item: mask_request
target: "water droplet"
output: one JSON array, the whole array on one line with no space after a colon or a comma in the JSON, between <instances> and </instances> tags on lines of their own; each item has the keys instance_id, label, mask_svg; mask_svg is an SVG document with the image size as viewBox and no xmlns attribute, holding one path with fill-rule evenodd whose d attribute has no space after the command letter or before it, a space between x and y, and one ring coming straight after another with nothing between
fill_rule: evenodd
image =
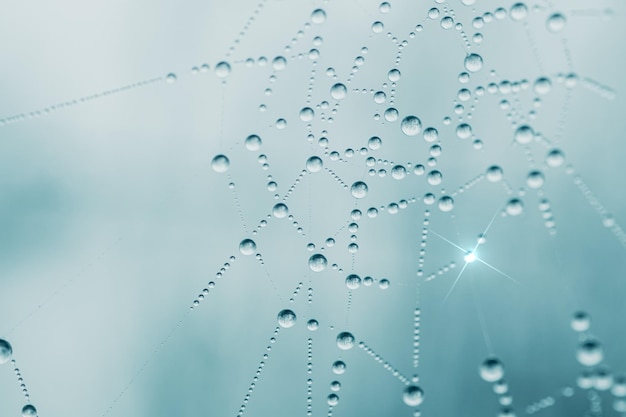
<instances>
[{"instance_id":1,"label":"water droplet","mask_svg":"<svg viewBox=\"0 0 626 417\"><path fill-rule=\"evenodd\" d=\"M425 141L429 143L435 142L438 138L438 132L437 128L429 127L424 130L423 136Z\"/></svg>"},{"instance_id":2,"label":"water droplet","mask_svg":"<svg viewBox=\"0 0 626 417\"><path fill-rule=\"evenodd\" d=\"M310 319L307 323L307 329L310 331L316 331L319 327L319 323L318 321L314 319Z\"/></svg>"},{"instance_id":3,"label":"water droplet","mask_svg":"<svg viewBox=\"0 0 626 417\"><path fill-rule=\"evenodd\" d=\"M472 133L472 126L466 123L462 123L457 126L456 130L456 134L458 138L463 139L467 139L471 137Z\"/></svg>"},{"instance_id":4,"label":"water droplet","mask_svg":"<svg viewBox=\"0 0 626 417\"><path fill-rule=\"evenodd\" d=\"M546 164L550 167L555 168L560 166L564 163L565 159L564 153L559 149L553 149L547 154L546 159Z\"/></svg>"},{"instance_id":5,"label":"water droplet","mask_svg":"<svg viewBox=\"0 0 626 417\"><path fill-rule=\"evenodd\" d=\"M253 255L256 251L256 243L251 239L245 239L240 242L239 248L240 252L244 255Z\"/></svg>"},{"instance_id":6,"label":"water droplet","mask_svg":"<svg viewBox=\"0 0 626 417\"><path fill-rule=\"evenodd\" d=\"M331 88L330 93L332 98L336 100L341 100L345 98L347 94L347 89L345 85L341 83L335 83Z\"/></svg>"},{"instance_id":7,"label":"water droplet","mask_svg":"<svg viewBox=\"0 0 626 417\"><path fill-rule=\"evenodd\" d=\"M218 173L223 173L227 171L229 169L230 163L229 159L225 155L219 154L212 159L211 166L214 171Z\"/></svg>"},{"instance_id":8,"label":"water droplet","mask_svg":"<svg viewBox=\"0 0 626 417\"><path fill-rule=\"evenodd\" d=\"M387 279L384 278L379 281L379 288L383 290L384 290L388 289L390 285L390 281Z\"/></svg>"},{"instance_id":9,"label":"water droplet","mask_svg":"<svg viewBox=\"0 0 626 417\"><path fill-rule=\"evenodd\" d=\"M360 199L366 197L366 196L368 192L368 187L366 183L362 181L358 181L354 183L353 183L351 187L351 193L354 198Z\"/></svg>"},{"instance_id":10,"label":"water droplet","mask_svg":"<svg viewBox=\"0 0 626 417\"><path fill-rule=\"evenodd\" d=\"M507 214L511 216L516 216L520 215L523 211L523 204L521 200L517 198L513 198L508 201L505 208Z\"/></svg>"},{"instance_id":11,"label":"water droplet","mask_svg":"<svg viewBox=\"0 0 626 417\"><path fill-rule=\"evenodd\" d=\"M414 136L418 135L421 131L422 126L421 121L418 117L410 115L412 116L407 116L402 120L401 125L401 129L404 134L408 136Z\"/></svg>"},{"instance_id":12,"label":"water droplet","mask_svg":"<svg viewBox=\"0 0 626 417\"><path fill-rule=\"evenodd\" d=\"M379 137L375 136L373 137L371 137L368 141L368 147L372 150L376 150L380 149L381 145L382 145L382 141Z\"/></svg>"},{"instance_id":13,"label":"water droplet","mask_svg":"<svg viewBox=\"0 0 626 417\"><path fill-rule=\"evenodd\" d=\"M553 33L561 32L559 31L563 30L566 24L566 20L565 16L560 13L554 13L548 17L546 24L547 29Z\"/></svg>"},{"instance_id":14,"label":"water droplet","mask_svg":"<svg viewBox=\"0 0 626 417\"><path fill-rule=\"evenodd\" d=\"M26 404L22 409L22 416L25 417L37 417L37 411L35 407L31 404Z\"/></svg>"},{"instance_id":15,"label":"water droplet","mask_svg":"<svg viewBox=\"0 0 626 417\"><path fill-rule=\"evenodd\" d=\"M389 122L393 122L397 120L399 116L399 111L395 108L392 107L385 110L384 115L385 120Z\"/></svg>"},{"instance_id":16,"label":"water droplet","mask_svg":"<svg viewBox=\"0 0 626 417\"><path fill-rule=\"evenodd\" d=\"M351 274L346 277L345 282L346 285L348 289L354 290L359 288L361 284L361 279L358 275L354 274Z\"/></svg>"},{"instance_id":17,"label":"water droplet","mask_svg":"<svg viewBox=\"0 0 626 417\"><path fill-rule=\"evenodd\" d=\"M392 169L391 174L394 179L399 180L400 180L406 177L406 169L404 166L400 165L395 165Z\"/></svg>"},{"instance_id":18,"label":"water droplet","mask_svg":"<svg viewBox=\"0 0 626 417\"><path fill-rule=\"evenodd\" d=\"M488 181L493 182L497 182L502 180L503 176L503 171L501 167L496 165L493 165L488 168L486 172L486 177Z\"/></svg>"},{"instance_id":19,"label":"water droplet","mask_svg":"<svg viewBox=\"0 0 626 417\"><path fill-rule=\"evenodd\" d=\"M317 24L321 24L325 22L326 18L326 12L322 9L316 9L312 12L311 17L311 19L312 23Z\"/></svg>"},{"instance_id":20,"label":"water droplet","mask_svg":"<svg viewBox=\"0 0 626 417\"><path fill-rule=\"evenodd\" d=\"M470 72L476 72L481 70L483 65L483 59L480 55L475 53L471 53L466 56L464 61L464 65L466 69Z\"/></svg>"},{"instance_id":21,"label":"water droplet","mask_svg":"<svg viewBox=\"0 0 626 417\"><path fill-rule=\"evenodd\" d=\"M313 109L309 107L305 107L303 108L302 108L299 114L300 119L305 122L309 122L309 121L313 120L315 114Z\"/></svg>"},{"instance_id":22,"label":"water droplet","mask_svg":"<svg viewBox=\"0 0 626 417\"><path fill-rule=\"evenodd\" d=\"M311 270L315 272L319 272L323 271L326 267L328 262L327 261L326 257L323 255L318 253L311 256L308 261L308 264Z\"/></svg>"},{"instance_id":23,"label":"water droplet","mask_svg":"<svg viewBox=\"0 0 626 417\"><path fill-rule=\"evenodd\" d=\"M231 67L229 63L224 61L220 61L215 67L215 71L216 75L220 78L224 78L228 76L229 75L231 71Z\"/></svg>"},{"instance_id":24,"label":"water droplet","mask_svg":"<svg viewBox=\"0 0 626 417\"><path fill-rule=\"evenodd\" d=\"M258 136L253 134L248 136L245 141L245 146L247 150L252 151L256 151L260 149L262 142L261 138Z\"/></svg>"},{"instance_id":25,"label":"water droplet","mask_svg":"<svg viewBox=\"0 0 626 417\"><path fill-rule=\"evenodd\" d=\"M438 208L443 212L447 212L451 211L454 207L454 200L449 196L443 196L439 199L438 204Z\"/></svg>"},{"instance_id":26,"label":"water droplet","mask_svg":"<svg viewBox=\"0 0 626 417\"><path fill-rule=\"evenodd\" d=\"M516 130L514 134L514 139L517 143L522 144L528 144L533 140L534 136L534 131L530 126L526 125L520 125Z\"/></svg>"},{"instance_id":27,"label":"water droplet","mask_svg":"<svg viewBox=\"0 0 626 417\"><path fill-rule=\"evenodd\" d=\"M521 21L527 16L528 10L527 6L523 3L519 2L512 5L510 9L510 15L512 20L517 21Z\"/></svg>"},{"instance_id":28,"label":"water droplet","mask_svg":"<svg viewBox=\"0 0 626 417\"><path fill-rule=\"evenodd\" d=\"M272 68L276 71L280 71L285 69L287 65L287 61L285 57L281 56L278 56L273 59L272 64Z\"/></svg>"},{"instance_id":29,"label":"water droplet","mask_svg":"<svg viewBox=\"0 0 626 417\"><path fill-rule=\"evenodd\" d=\"M551 80L545 77L541 77L536 80L533 86L535 93L542 95L548 94L550 92L551 88Z\"/></svg>"},{"instance_id":30,"label":"water droplet","mask_svg":"<svg viewBox=\"0 0 626 417\"><path fill-rule=\"evenodd\" d=\"M339 375L345 373L347 367L346 363L340 360L336 360L332 365L332 372Z\"/></svg>"},{"instance_id":31,"label":"water droplet","mask_svg":"<svg viewBox=\"0 0 626 417\"><path fill-rule=\"evenodd\" d=\"M485 359L479 368L479 373L482 379L488 382L495 382L503 378L504 374L504 367L501 361L493 356L489 358Z\"/></svg>"},{"instance_id":32,"label":"water droplet","mask_svg":"<svg viewBox=\"0 0 626 417\"><path fill-rule=\"evenodd\" d=\"M401 72L397 69L394 68L394 69L389 70L387 75L389 80L393 82L398 82L401 76Z\"/></svg>"},{"instance_id":33,"label":"water droplet","mask_svg":"<svg viewBox=\"0 0 626 417\"><path fill-rule=\"evenodd\" d=\"M288 206L283 203L279 203L275 204L272 210L272 214L277 218L283 218L287 217L288 213Z\"/></svg>"},{"instance_id":34,"label":"water droplet","mask_svg":"<svg viewBox=\"0 0 626 417\"><path fill-rule=\"evenodd\" d=\"M355 339L353 335L349 332L343 332L339 333L336 339L337 345L341 350L348 350L354 347Z\"/></svg>"},{"instance_id":35,"label":"water droplet","mask_svg":"<svg viewBox=\"0 0 626 417\"><path fill-rule=\"evenodd\" d=\"M579 363L585 366L594 366L600 363L603 359L603 351L602 346L599 341L595 339L589 338L580 343L577 350L576 356Z\"/></svg>"},{"instance_id":36,"label":"water droplet","mask_svg":"<svg viewBox=\"0 0 626 417\"><path fill-rule=\"evenodd\" d=\"M339 398L337 394L336 394L333 393L329 394L327 398L327 402L329 406L335 406L338 404L339 400Z\"/></svg>"},{"instance_id":37,"label":"water droplet","mask_svg":"<svg viewBox=\"0 0 626 417\"><path fill-rule=\"evenodd\" d=\"M3 339L0 339L0 365L7 363L11 359L12 353L12 348L9 342Z\"/></svg>"},{"instance_id":38,"label":"water droplet","mask_svg":"<svg viewBox=\"0 0 626 417\"><path fill-rule=\"evenodd\" d=\"M391 6L389 2L382 2L379 6L379 11L384 14L389 13Z\"/></svg>"},{"instance_id":39,"label":"water droplet","mask_svg":"<svg viewBox=\"0 0 626 417\"><path fill-rule=\"evenodd\" d=\"M306 168L309 172L313 173L321 171L323 167L323 162L321 158L317 156L313 156L309 158L308 158L306 162Z\"/></svg>"},{"instance_id":40,"label":"water droplet","mask_svg":"<svg viewBox=\"0 0 626 417\"><path fill-rule=\"evenodd\" d=\"M373 21L371 28L372 32L377 33L382 33L384 29L384 24L380 21L375 21L374 23Z\"/></svg>"},{"instance_id":41,"label":"water droplet","mask_svg":"<svg viewBox=\"0 0 626 417\"><path fill-rule=\"evenodd\" d=\"M423 402L424 398L424 394L421 388L417 386L413 385L408 385L403 391L403 399L404 403L408 406L413 407L419 406Z\"/></svg>"},{"instance_id":42,"label":"water droplet","mask_svg":"<svg viewBox=\"0 0 626 417\"><path fill-rule=\"evenodd\" d=\"M281 327L285 328L289 328L294 326L296 322L296 315L292 310L286 309L282 309L279 313L277 317L278 323Z\"/></svg>"},{"instance_id":43,"label":"water droplet","mask_svg":"<svg viewBox=\"0 0 626 417\"><path fill-rule=\"evenodd\" d=\"M166 77L166 82L171 84L175 82L176 82L177 78L176 74L172 73L168 73Z\"/></svg>"},{"instance_id":44,"label":"water droplet","mask_svg":"<svg viewBox=\"0 0 626 417\"><path fill-rule=\"evenodd\" d=\"M433 170L429 172L427 176L427 180L430 185L437 185L441 184L442 180L442 173L437 170Z\"/></svg>"},{"instance_id":45,"label":"water droplet","mask_svg":"<svg viewBox=\"0 0 626 417\"><path fill-rule=\"evenodd\" d=\"M454 21L451 16L446 16L441 19L440 24L441 27L446 30L452 28L454 25Z\"/></svg>"},{"instance_id":46,"label":"water droplet","mask_svg":"<svg viewBox=\"0 0 626 417\"><path fill-rule=\"evenodd\" d=\"M529 187L535 189L541 188L543 186L544 182L544 176L542 172L537 170L533 170L528 174L526 182L528 186Z\"/></svg>"}]
</instances>

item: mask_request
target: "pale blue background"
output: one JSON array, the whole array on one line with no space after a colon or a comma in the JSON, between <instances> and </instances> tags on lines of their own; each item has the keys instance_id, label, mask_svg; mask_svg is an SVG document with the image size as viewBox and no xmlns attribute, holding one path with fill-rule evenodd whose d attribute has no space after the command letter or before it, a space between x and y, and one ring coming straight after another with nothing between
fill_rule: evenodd
<instances>
[{"instance_id":1,"label":"pale blue background","mask_svg":"<svg viewBox=\"0 0 626 417\"><path fill-rule=\"evenodd\" d=\"M238 241L246 237L226 177L210 170L210 159L221 152L231 159L230 175L249 231L270 212L275 201L264 186L270 173L284 195L310 156L324 151L306 140L307 130L297 113L305 105L311 60L292 58L275 83L270 83L271 66L235 64L225 86L212 72L257 6L256 1L192 2L61 1L40 3L5 1L0 19L1 119L173 73L179 78L173 85L162 81L0 127L0 337L9 340L40 416L147 416L236 415L274 328L278 311L289 306L299 315L296 327L281 331L245 415L306 415L306 338L313 336L313 415L326 415L332 362L341 356L348 364L335 416L411 415L412 410L401 402L402 384L358 348L342 353L333 342L338 331L349 330L409 377L413 374L411 343L418 252L425 207L421 200L396 214L361 219L354 273L391 280L390 289L362 288L354 292L349 313L344 278L352 269L345 228L327 254L345 270L312 274L307 265L309 241L319 246L348 222L355 200L326 173L305 176L287 203L307 235L301 238L287 220L272 219L255 240L266 266L237 252ZM522 283L515 284L477 262L469 266L449 300L442 302L463 263L463 254L431 233L426 250L426 273L455 260L457 269L421 286L422 334L419 374L427 398L421 408L423 416L496 415L499 407L490 385L478 378L477 366L488 355L471 292L473 285L495 353L504 363L516 413L522 416L527 405L553 394L558 402L546 415L583 415L588 408L585 392L576 389L573 399L561 399L560 389L572 385L582 368L575 360L576 334L568 327L572 312L583 308L593 316L592 333L603 342L606 363L615 374L626 370L622 318L626 312L625 250L561 168L546 169L545 196L550 200L558 231L553 238L543 225L536 190L527 191L523 216L497 219L478 255ZM575 73L611 87L616 95L611 101L580 85L572 90L560 141L568 161L619 223L626 218L624 183L624 11L623 1L551 1L569 20L563 32L553 35L544 28L548 10L529 11L528 23L544 72L540 70L522 23L497 19L483 27L484 43L474 48L486 61L469 86L502 79L518 80L569 72L562 41L566 39ZM401 115L414 114L439 129L443 151L437 166L444 174L444 184L435 188L413 174L403 181L368 176L361 155L343 163L324 160L348 184L363 178L371 186L368 197L355 203L362 209L445 189L448 193L498 163L515 190L522 186L530 166L521 147L512 145L512 130L494 95L481 96L471 125L486 147L478 152L441 122L451 112L465 53L459 33L430 20L404 50L396 103ZM377 1L300 2L268 0L229 60L279 56L318 6L327 10L327 22L309 28L287 56L310 50L315 34L324 37L312 101L329 100L329 65L344 82L362 46L370 48L365 63L348 88L380 89L398 49L388 36L370 31L371 22L379 19L402 40L425 16L435 2L393 2L390 14L380 15ZM420 138L402 136L398 122L383 125L371 116L386 107L374 105L370 94L350 92L331 125L315 120L314 134L327 127L332 151L364 147L372 134L383 137L383 148L372 155L402 163L426 162L428 145ZM469 249L497 210L510 198L501 185L483 181L457 197L452 215L432 209L430 229ZM566 89L553 78L552 92L544 98L533 126L551 139L557 135ZM18 416L24 402L10 364L0 367L0 416ZM514 2L478 1L470 8L455 0L449 3L471 37L473 16ZM238 259L197 310L188 315L190 304L231 254ZM265 172L242 142L248 134L260 134L271 169ZM577 9L613 10L612 18L577 15ZM523 111L532 109L532 92L526 91L519 98ZM316 334L307 331L304 322L313 317L322 323ZM540 165L547 150L535 142L531 147ZM605 415L613 414L611 394L603 394ZM211 71L192 76L191 68L207 62ZM285 131L271 127L279 116L289 121ZM300 281L305 282L293 305L287 301ZM314 287L314 303L306 304L307 287ZM266 113L258 112L260 102L269 105Z\"/></svg>"}]
</instances>

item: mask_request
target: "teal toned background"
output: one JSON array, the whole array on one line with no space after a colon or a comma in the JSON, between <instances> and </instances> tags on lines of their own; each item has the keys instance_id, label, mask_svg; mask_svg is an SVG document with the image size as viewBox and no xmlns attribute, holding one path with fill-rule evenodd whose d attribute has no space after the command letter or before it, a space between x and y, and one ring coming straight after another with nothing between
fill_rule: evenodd
<instances>
[{"instance_id":1,"label":"teal toned background","mask_svg":"<svg viewBox=\"0 0 626 417\"><path fill-rule=\"evenodd\" d=\"M522 23L507 17L474 29L471 19L515 2L478 0L470 7L459 1L391 1L390 13L380 13L378 1L268 1L194 2L57 1L38 4L8 0L0 16L0 121L0 338L8 340L39 416L236 416L274 331L278 311L290 307L299 317L294 328L281 329L244 414L249 417L307 415L307 378L312 378L312 415L327 416L331 380L342 382L333 416L413 415L415 409L402 403L403 384L358 347L340 352L334 338L347 329L407 377L417 374L426 399L419 408L424 416L496 416L501 408L490 384L479 379L478 365L491 353L503 361L516 415L526 415L528 406L551 395L556 403L542 415L569 416L590 413L589 392L575 382L585 368L576 361L577 334L569 326L574 311L585 310L592 316L591 333L603 343L605 367L615 376L626 372L626 340L621 319L626 313L625 247L574 182L579 176L618 225L626 219L624 115L626 6L621 0L532 2ZM399 49L392 36L409 41L402 51L395 104L402 117L413 114L439 130L441 185L433 186L411 172L400 182L391 177L389 164L387 177L368 176L364 155L345 156L345 150L366 147L368 138L380 135L384 145L367 155L404 164L427 163L430 143L401 133L400 122L375 121L390 104L375 104L369 89L382 90ZM479 97L470 124L484 144L482 151L454 135L459 116L453 112L458 89L524 79L531 85L517 94L489 94ZM271 174L282 198L312 155L323 156L324 164L349 185L360 179L370 186L367 197L358 201L326 172L305 175L285 203L305 234L301 236L289 219L266 218L277 201L266 185ZM557 169L544 166L548 148L537 140L528 146L534 162L513 139L513 128L499 102L505 98L524 116L534 108L538 116L529 123L566 153L566 163ZM519 283L478 262L469 264L448 298L444 300L464 264L463 252L430 232L425 249L425 276L454 261L456 268L420 285L419 303L416 294L419 251L426 208L430 210L428 229L469 250L497 212L477 256ZM312 106L330 98L329 89L336 82L346 82L362 46L369 48L331 124L323 120L319 108L312 123L313 142L299 112L305 105L313 67ZM514 192L483 179L456 197L453 211L446 213L421 201L426 192L451 194L496 163ZM10 363L0 366L0 416L18 416L25 401ZM541 191L528 188L522 197L525 211L517 217L498 214L518 193L531 169L542 169L546 179ZM306 262L333 235L337 244L323 252L344 270L312 273ZM350 273L391 281L388 290L363 286L350 295L343 279ZM482 54L484 66L463 86L457 79L467 52ZM413 311L419 304L422 319L419 368L412 368ZM361 209L355 259L348 253L350 210ZM552 89L535 107L532 83L542 75L552 80ZM472 47L466 50L460 31L440 27L446 8L462 25ZM539 209L540 192L549 200L557 232L551 236ZM264 264L238 251L240 240L253 237ZM559 34L547 31L546 18L558 10L568 21ZM214 173L209 162L219 152L231 158L228 174ZM316 142L324 134L346 162L333 161ZM611 391L599 391L604 415L618 415ZM412 197L417 200L393 216L380 207ZM252 133L264 140L260 151L247 151L243 140ZM271 81L273 58L287 56L287 67ZM216 63L230 61L233 70L225 80L215 76ZM316 35L323 38L316 67L308 56ZM217 284L193 312L191 304L212 279ZM579 84L568 90L557 74L576 73ZM330 365L340 357L348 364L345 375L333 375ZM323 8L328 16L323 24L310 23L313 9ZM313 338L312 375L307 375L307 340ZM232 254L237 258L221 279L214 276ZM378 19L385 23L384 33L372 33L371 24ZM590 87L594 82L610 89L609 98ZM321 322L315 333L305 327L311 317ZM263 218L269 223L254 237L251 232ZM480 46L470 40L476 31L485 35ZM438 19L426 19L431 7L441 10ZM380 208L377 219L364 214L372 206ZM267 155L268 171L257 161L259 153ZM278 117L288 120L285 130L274 127ZM571 399L561 395L564 387L575 389ZM328 67L336 69L337 81L325 74ZM293 303L288 300L301 281L301 288ZM191 72L207 62L209 72ZM307 288L313 288L313 303L307 303ZM132 86L82 101L87 96ZM408 37L420 22L425 30ZM488 342L480 325L482 313Z\"/></svg>"}]
</instances>

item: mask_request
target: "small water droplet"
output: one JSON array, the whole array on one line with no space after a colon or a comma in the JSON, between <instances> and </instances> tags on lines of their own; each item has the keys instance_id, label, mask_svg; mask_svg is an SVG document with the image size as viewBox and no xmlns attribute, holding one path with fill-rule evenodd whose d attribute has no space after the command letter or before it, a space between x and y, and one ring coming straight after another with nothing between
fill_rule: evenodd
<instances>
[{"instance_id":1,"label":"small water droplet","mask_svg":"<svg viewBox=\"0 0 626 417\"><path fill-rule=\"evenodd\" d=\"M219 154L212 159L211 166L214 171L218 173L223 173L227 171L229 169L230 163L229 159L225 155Z\"/></svg>"}]
</instances>

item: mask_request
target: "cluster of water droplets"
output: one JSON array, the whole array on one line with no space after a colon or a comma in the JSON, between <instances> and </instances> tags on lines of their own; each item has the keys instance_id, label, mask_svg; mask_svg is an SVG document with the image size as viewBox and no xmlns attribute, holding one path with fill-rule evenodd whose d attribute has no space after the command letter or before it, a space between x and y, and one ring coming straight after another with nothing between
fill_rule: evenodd
<instances>
[{"instance_id":1,"label":"cluster of water droplets","mask_svg":"<svg viewBox=\"0 0 626 417\"><path fill-rule=\"evenodd\" d=\"M225 87L240 66L272 68L268 86L262 92L270 98L283 73L288 73L297 61L308 60L310 67L305 96L291 114L274 114L269 101L257 104L260 114L271 114L270 128L251 126L248 134L221 145L220 152L207 157L207 164L233 192L233 208L237 210L246 236L224 241L233 247L233 253L219 269L215 279L222 278L236 260L236 251L246 259L257 259L261 271L265 266L262 230L273 226L270 222L289 220L305 242L286 237L284 247L306 246L308 255L293 255L293 261L307 268L308 305L314 304L312 294L321 279L341 281L349 299L345 306L349 317L352 299L376 282L380 290L388 290L393 282L388 278L373 278L367 271L359 272L360 232L383 213L399 216L400 211L419 206L423 229L415 255L415 279L406 285L412 291L457 267L455 259L429 273L424 272L432 208L447 222L455 221L457 206L477 184L490 183L499 200L498 221L523 216L529 208L528 194L537 193L539 211L551 236L558 232L544 184L560 171L575 174L556 138L548 138L534 123L543 100L558 88L568 92L583 83L609 97L611 92L587 79L586 83L572 70L516 80L501 79L479 48L488 36L481 29L500 20L523 25L532 18L530 5L519 2L479 14L465 26L449 2L435 0L435 7L424 8L421 18L403 36L391 31L393 20L387 18L395 7L389 2L379 3L375 19L367 23L372 38L387 36L397 50L393 61L379 74L377 85L355 88L359 73L369 67L374 47L363 44L346 75L331 66L320 72L319 66L324 57L324 37L315 29L324 25L330 14L323 8L315 8L291 42L303 44L306 31L312 40L302 53L295 53L290 45L281 56L239 59L231 59L241 39L237 38L224 61L192 67L191 74L209 73L210 69ZM410 66L400 68L413 44L420 42L419 32L457 31L464 53L455 53L458 62L457 91L449 102L448 112L436 120L418 113L399 98L399 85L419 76ZM296 178L288 189L271 174L264 178L265 188L273 195L270 203L259 201L267 213L254 229L248 231L246 209L234 180L248 181L239 168L248 164L236 145L253 155L263 171L271 171L270 160L293 157L264 151L275 140L273 132L290 128L297 123L306 131L302 142L308 153L293 170ZM468 174L461 185L448 183L455 170L444 164L450 148L470 159L472 152L481 152L494 141L472 121L488 96L495 99L511 130L504 140L527 161L524 173L509 176L507 167L499 164L484 164L479 171ZM358 342L349 327L333 334L337 358L330 366L333 375L326 398L329 417L338 406L348 361L343 355L356 346L399 381L398 398L419 417L426 391L416 374L410 378L363 341ZM575 314L570 326L581 335L575 357L584 368L576 383L579 389L613 393L615 411L626 412L626 376L613 376L605 366L602 344L589 333L590 317L583 312ZM322 326L316 318L292 306L279 310L273 334L237 414L243 416L281 329L307 326L307 415L313 415L313 346L320 346L328 340L312 337ZM333 201L325 202L321 212L334 220L346 220L333 235L324 227L307 231L295 216L313 216L291 208L290 197L306 191L305 184L328 179L335 181L343 193L336 195L353 205L348 212L335 210ZM479 365L479 377L491 384L499 397L500 417L515 416L502 360L490 355ZM350 104L362 104L359 116L375 122L381 133L342 138L333 131ZM621 243L626 246L626 234L582 180L574 174L573 181ZM412 337L412 373L419 369L422 311L418 301L413 310ZM566 30L568 20L563 11L551 10L545 20L545 30L557 36ZM457 282L467 266L477 260L487 263L476 255L477 246L486 242L482 233L475 248L463 252L464 265L457 277ZM217 283L211 279L192 302L191 309L197 309ZM0 338L0 364L11 362L12 346ZM528 415L555 404L554 397L548 397L526 408ZM391 187L400 192L393 201L378 199ZM28 402L21 411L24 417L37 416L36 408ZM175 85L181 74L169 73L158 80ZM476 0L460 0L461 5L477 12ZM0 120L1 124L24 120L26 116L20 115ZM30 400L18 368L14 368L27 400ZM322 71L331 80L330 87L318 77ZM241 33L244 37L253 22L251 18ZM309 236L318 236L327 233L315 243ZM530 111L521 101L531 100ZM304 283L300 282L291 303ZM571 396L571 387L562 396ZM347 257L352 263L340 264ZM324 328L336 329L332 323ZM131 87L149 84L152 80Z\"/></svg>"}]
</instances>

